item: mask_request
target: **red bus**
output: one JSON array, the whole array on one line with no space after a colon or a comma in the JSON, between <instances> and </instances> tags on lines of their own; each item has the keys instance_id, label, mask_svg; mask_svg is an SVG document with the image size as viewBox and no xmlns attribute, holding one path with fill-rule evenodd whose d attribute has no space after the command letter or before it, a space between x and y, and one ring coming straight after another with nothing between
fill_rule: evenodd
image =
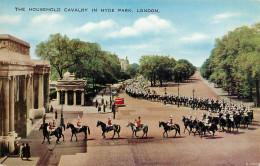
<instances>
[{"instance_id":1,"label":"red bus","mask_svg":"<svg viewBox=\"0 0 260 166\"><path fill-rule=\"evenodd\" d=\"M115 100L115 104L116 106L120 106L124 105L124 98L116 98Z\"/></svg>"}]
</instances>

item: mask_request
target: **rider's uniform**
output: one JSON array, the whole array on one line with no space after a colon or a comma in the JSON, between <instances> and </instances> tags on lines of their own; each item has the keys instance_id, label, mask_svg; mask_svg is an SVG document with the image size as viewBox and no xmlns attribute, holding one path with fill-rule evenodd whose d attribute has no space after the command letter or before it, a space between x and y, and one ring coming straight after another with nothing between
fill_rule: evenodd
<instances>
[{"instance_id":1,"label":"rider's uniform","mask_svg":"<svg viewBox=\"0 0 260 166\"><path fill-rule=\"evenodd\" d=\"M169 120L167 125L172 127L173 125L174 127L172 116L171 114L170 119L171 120Z\"/></svg>"}]
</instances>

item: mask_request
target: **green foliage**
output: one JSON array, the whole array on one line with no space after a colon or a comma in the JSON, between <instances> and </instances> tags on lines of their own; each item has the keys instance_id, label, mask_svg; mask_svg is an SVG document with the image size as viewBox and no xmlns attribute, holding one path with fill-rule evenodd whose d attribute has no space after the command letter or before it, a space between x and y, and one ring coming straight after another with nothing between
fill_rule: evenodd
<instances>
[{"instance_id":1,"label":"green foliage","mask_svg":"<svg viewBox=\"0 0 260 166\"><path fill-rule=\"evenodd\" d=\"M125 72L129 77L130 78L132 78L136 76L138 72L138 69L139 65L137 64L131 64L129 65L128 65Z\"/></svg>"},{"instance_id":2,"label":"green foliage","mask_svg":"<svg viewBox=\"0 0 260 166\"><path fill-rule=\"evenodd\" d=\"M187 79L195 73L196 69L189 61L183 59L178 61L178 62L173 58L169 56L149 55L144 55L139 59L140 65L139 70L141 74L151 82L151 86L155 85L158 80L162 86L163 81L168 81L174 79L177 83L177 81L181 81Z\"/></svg>"},{"instance_id":3,"label":"green foliage","mask_svg":"<svg viewBox=\"0 0 260 166\"><path fill-rule=\"evenodd\" d=\"M210 57L204 63L201 68L201 75L205 78L221 86L226 90L232 94L236 94L239 96L241 95L249 97L251 100L253 97L253 91L259 103L259 91L260 59L260 23L256 23L254 27L243 26L229 32L221 39L216 39L215 46L211 53Z\"/></svg>"}]
</instances>

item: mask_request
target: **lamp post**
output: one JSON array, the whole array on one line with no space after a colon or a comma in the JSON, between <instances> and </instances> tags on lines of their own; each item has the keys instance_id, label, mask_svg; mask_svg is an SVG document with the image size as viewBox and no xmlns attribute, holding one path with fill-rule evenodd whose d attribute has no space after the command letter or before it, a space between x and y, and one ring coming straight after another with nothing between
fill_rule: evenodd
<instances>
[{"instance_id":1,"label":"lamp post","mask_svg":"<svg viewBox=\"0 0 260 166\"><path fill-rule=\"evenodd\" d=\"M61 106L61 113L60 126L63 126L64 125L63 112L63 93L61 95L61 103L62 101ZM62 92L64 91L60 91ZM65 93L66 93L66 92L65 91ZM65 101L64 100L64 102L65 102Z\"/></svg>"},{"instance_id":2,"label":"lamp post","mask_svg":"<svg viewBox=\"0 0 260 166\"><path fill-rule=\"evenodd\" d=\"M178 102L178 108L179 106L179 81L178 84L178 98L177 96Z\"/></svg>"},{"instance_id":3,"label":"lamp post","mask_svg":"<svg viewBox=\"0 0 260 166\"><path fill-rule=\"evenodd\" d=\"M112 95L111 86L109 87L110 91L110 110L112 105L112 101L111 97Z\"/></svg>"},{"instance_id":4,"label":"lamp post","mask_svg":"<svg viewBox=\"0 0 260 166\"><path fill-rule=\"evenodd\" d=\"M195 92L194 88L192 92L193 92L193 111L194 109L194 90Z\"/></svg>"}]
</instances>

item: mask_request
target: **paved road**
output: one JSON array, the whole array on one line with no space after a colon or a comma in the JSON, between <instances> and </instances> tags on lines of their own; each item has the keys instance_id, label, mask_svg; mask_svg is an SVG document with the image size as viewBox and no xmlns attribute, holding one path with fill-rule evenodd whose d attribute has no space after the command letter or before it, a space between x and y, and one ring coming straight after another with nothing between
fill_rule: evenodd
<instances>
[{"instance_id":1,"label":"paved road","mask_svg":"<svg viewBox=\"0 0 260 166\"><path fill-rule=\"evenodd\" d=\"M126 106L119 108L115 118L112 123L121 125L120 139L111 139L112 133L106 133L107 139L102 139L101 132L101 128L95 126L98 120L106 122L108 117L113 115L110 113L102 114L84 113L80 111L76 112L65 112L65 121L76 123L78 115L80 115L82 124L89 125L92 134L88 137L88 141L83 141L83 134L79 134L78 141L70 142L70 130L65 130L65 142L56 145L53 137L51 145L41 143L42 139L41 134L37 127L28 139L22 141L30 141L32 148L32 157L41 157L37 164L44 165L58 165L62 166L71 165L75 166L82 165L229 165L256 165L260 164L260 110L255 110L255 118L253 124L248 128L239 129L239 131L230 133L222 132L217 132L213 139L209 135L203 138L183 133L183 125L181 121L182 116L188 116L192 108L182 107L178 107L174 105L164 105L160 103L143 100L135 99L128 96L123 91L118 96L124 97ZM205 82L200 79L199 73L196 73L192 82L181 83L180 88L180 94L191 96L193 88L195 90L195 95L220 98ZM132 138L131 129L126 127L127 122L132 122L140 115L143 123L149 126L148 138L143 139L139 138ZM169 133L169 138L162 138L163 129L159 128L158 121L168 121L171 114L173 115L173 120L181 126L181 135L174 136L173 132ZM177 87L175 83L167 83L167 93L173 93L177 94ZM164 93L164 88L155 87L154 89L159 93ZM199 118L204 111L202 110L197 110L192 112L192 115L195 111ZM141 136L142 132L137 135Z\"/></svg>"}]
</instances>

